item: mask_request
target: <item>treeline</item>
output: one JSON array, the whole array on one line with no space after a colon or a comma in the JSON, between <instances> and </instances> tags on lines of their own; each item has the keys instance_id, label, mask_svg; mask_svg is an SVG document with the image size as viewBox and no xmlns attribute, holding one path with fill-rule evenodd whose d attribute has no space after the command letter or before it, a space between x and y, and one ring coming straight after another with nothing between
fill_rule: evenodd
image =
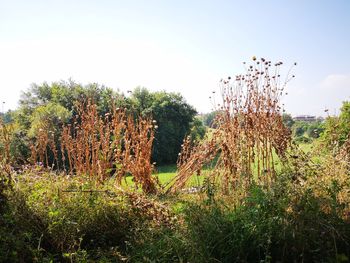
<instances>
[{"instance_id":1,"label":"treeline","mask_svg":"<svg viewBox=\"0 0 350 263\"><path fill-rule=\"evenodd\" d=\"M347 139L350 131L350 101L344 101L340 110L340 114L337 116L327 116L324 120L320 119L316 119L315 121L295 121L290 114L283 114L283 121L286 127L288 127L290 130L294 140L298 143L302 142L307 143L311 142L316 139L322 140L325 144L331 148L335 146L339 147L343 145Z\"/></svg>"},{"instance_id":2,"label":"treeline","mask_svg":"<svg viewBox=\"0 0 350 263\"><path fill-rule=\"evenodd\" d=\"M335 146L339 147L343 145L347 139L350 132L350 101L344 101L340 110L340 114L337 116L328 116L324 119L322 118L318 118L313 121L306 121L294 120L291 114L285 113L282 114L282 119L283 123L289 130L291 134L293 141L297 143L310 143L317 139L322 140L327 146L331 147ZM219 112L217 111L213 111L206 114L201 115L200 118L203 124L207 127L215 128L214 120Z\"/></svg>"},{"instance_id":3,"label":"treeline","mask_svg":"<svg viewBox=\"0 0 350 263\"><path fill-rule=\"evenodd\" d=\"M93 84L83 85L71 80L51 83L34 84L26 91L22 93L18 108L14 111L9 111L2 116L2 120L6 123L11 131L11 143L9 148L11 159L18 164L26 164L30 158L31 152L30 148L38 137L43 122L56 139L61 135L63 125L73 124L77 115L77 103L90 100L97 105L98 115L103 116L111 111L113 107L122 108L135 116L152 117L157 123L151 161L161 164L175 163L185 136L190 135L194 138L200 138L206 133L201 121L196 118L197 111L178 93L170 93L163 91L151 92L145 88L137 87L126 95L103 85ZM60 149L60 144L57 139L56 146Z\"/></svg>"}]
</instances>

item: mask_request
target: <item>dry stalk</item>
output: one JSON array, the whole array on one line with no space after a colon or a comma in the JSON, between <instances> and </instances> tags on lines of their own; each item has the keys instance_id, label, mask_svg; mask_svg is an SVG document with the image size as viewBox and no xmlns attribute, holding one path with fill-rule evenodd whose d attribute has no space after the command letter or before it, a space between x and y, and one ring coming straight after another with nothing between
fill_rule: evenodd
<instances>
[{"instance_id":1,"label":"dry stalk","mask_svg":"<svg viewBox=\"0 0 350 263\"><path fill-rule=\"evenodd\" d=\"M11 159L10 150L12 138L12 132L13 130L11 125L7 125L3 123L2 118L0 118L0 159L2 164L8 165L11 163Z\"/></svg>"},{"instance_id":2,"label":"dry stalk","mask_svg":"<svg viewBox=\"0 0 350 263\"><path fill-rule=\"evenodd\" d=\"M126 114L126 110L113 107L110 113L106 113L103 117L99 116L97 110L97 106L89 100L87 103L79 103L77 106L77 115L73 125L68 125L63 128L61 139L62 148L61 148L64 161L68 161L69 171L72 174L87 175L91 179L97 179L101 183L115 173L117 185L120 185L122 179L127 173L131 174L137 187L141 186L142 190L146 193L156 193L156 185L152 176L153 166L151 163L151 157L154 134L155 123L150 119L139 117L135 120L132 115Z\"/></svg>"},{"instance_id":3,"label":"dry stalk","mask_svg":"<svg viewBox=\"0 0 350 263\"><path fill-rule=\"evenodd\" d=\"M128 116L126 122L126 127L124 137L124 150L122 162L125 169L133 175L133 179L136 185L141 185L144 192L149 193L156 193L156 185L157 181L152 177L152 173L154 169L154 165L150 163L151 158L153 141L154 141L154 128L152 119L144 118L140 116L136 121L132 116Z\"/></svg>"},{"instance_id":4,"label":"dry stalk","mask_svg":"<svg viewBox=\"0 0 350 263\"><path fill-rule=\"evenodd\" d=\"M35 137L35 142L30 146L31 152L31 160L32 164L37 164L35 163L39 162L46 167L54 166L54 162L56 162L57 168L59 169L58 151L56 145L54 132L50 130L46 123L42 122L41 124L41 128L39 128L38 134L36 138ZM53 156L53 161L51 161L49 157L51 152Z\"/></svg>"},{"instance_id":5,"label":"dry stalk","mask_svg":"<svg viewBox=\"0 0 350 263\"><path fill-rule=\"evenodd\" d=\"M61 136L61 140L63 161L68 160L69 173L73 173L81 175L87 175L90 179L94 178L103 181L108 177L120 153L117 150L121 143L120 136L124 127L123 121L125 114L124 110L114 108L112 114L106 113L104 117L98 115L97 106L89 100L85 103L77 103L77 114L72 124L64 126Z\"/></svg>"},{"instance_id":6,"label":"dry stalk","mask_svg":"<svg viewBox=\"0 0 350 263\"><path fill-rule=\"evenodd\" d=\"M216 153L221 153L211 176L220 176L222 188L226 193L231 189L235 189L239 186L247 186L256 181L267 186L275 179L275 158L284 158L291 139L289 130L283 125L282 118L281 95L282 97L286 85L293 76L288 75L285 81L281 82L280 69L282 62L278 62L272 66L270 62L262 58L258 62L254 56L253 64L246 68L246 73L237 76L233 79L229 78L221 81L221 104L217 104L213 101L215 109L218 113L214 121L215 129L210 140L201 143L190 150L183 148L184 153L192 152L186 161L181 160L178 176L169 191L174 191L184 186L186 181L191 177L194 171L200 170L204 164L211 160Z\"/></svg>"}]
</instances>

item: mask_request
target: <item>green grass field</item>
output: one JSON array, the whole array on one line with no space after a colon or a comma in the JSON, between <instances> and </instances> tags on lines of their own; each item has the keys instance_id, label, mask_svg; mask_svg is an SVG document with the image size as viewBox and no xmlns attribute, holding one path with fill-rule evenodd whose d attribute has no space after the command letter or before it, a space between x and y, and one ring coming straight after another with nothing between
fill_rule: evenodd
<instances>
[{"instance_id":1,"label":"green grass field","mask_svg":"<svg viewBox=\"0 0 350 263\"><path fill-rule=\"evenodd\" d=\"M165 188L167 188L167 185L176 177L177 171L177 167L174 163L170 165L164 165L157 167L154 176L158 176L159 181L161 185ZM210 172L210 168L204 168L201 176L194 175L190 178L186 185L188 187L201 186L206 175ZM299 145L300 149L306 153L309 153L312 149L314 145L311 143L300 143ZM281 169L281 164L276 154L274 154L274 167L278 173ZM134 184L131 176L127 176L123 182L123 186L126 187L133 186ZM257 164L254 167L254 173L257 174Z\"/></svg>"}]
</instances>

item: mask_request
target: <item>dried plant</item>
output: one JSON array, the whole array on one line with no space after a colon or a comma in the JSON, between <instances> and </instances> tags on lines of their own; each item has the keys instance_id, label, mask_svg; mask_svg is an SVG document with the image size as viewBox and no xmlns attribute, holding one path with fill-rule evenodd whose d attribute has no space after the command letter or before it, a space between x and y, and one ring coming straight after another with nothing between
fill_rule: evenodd
<instances>
[{"instance_id":1,"label":"dried plant","mask_svg":"<svg viewBox=\"0 0 350 263\"><path fill-rule=\"evenodd\" d=\"M344 161L348 170L350 171L350 132L347 137L347 139L340 149L339 153L338 153L337 157Z\"/></svg>"},{"instance_id":2,"label":"dried plant","mask_svg":"<svg viewBox=\"0 0 350 263\"><path fill-rule=\"evenodd\" d=\"M0 215L4 207L4 203L6 199L6 197L4 193L6 189L11 189L13 181L12 174L13 172L11 164L11 155L10 150L13 132L13 126L8 124L4 124L2 119L0 116Z\"/></svg>"},{"instance_id":3,"label":"dried plant","mask_svg":"<svg viewBox=\"0 0 350 263\"><path fill-rule=\"evenodd\" d=\"M246 68L246 73L242 75L237 75L234 79L230 78L221 81L221 104L216 104L214 96L213 102L217 115L214 121L214 130L211 135L211 139L201 143L193 148L186 162L181 160L177 179L169 191L175 191L184 185L194 172L200 170L203 165L211 160L219 152L219 158L215 168L212 172L212 176L220 177L222 186L225 192L238 187L248 185L255 180L267 186L274 180L275 172L275 157L285 158L285 153L291 141L290 132L282 123L282 114L281 99L286 85L292 77L289 71L285 80L281 81L280 68L283 63L279 62L273 65L262 57L259 61L254 57L253 64ZM188 154L187 143L181 154Z\"/></svg>"},{"instance_id":4,"label":"dried plant","mask_svg":"<svg viewBox=\"0 0 350 263\"><path fill-rule=\"evenodd\" d=\"M12 125L8 125L4 124L2 119L0 116L0 159L2 164L6 164L6 165L10 164L11 160L10 149L11 145L12 137L13 130Z\"/></svg>"},{"instance_id":5,"label":"dried plant","mask_svg":"<svg viewBox=\"0 0 350 263\"><path fill-rule=\"evenodd\" d=\"M215 157L219 149L216 144L215 138L210 140L207 138L201 143L196 143L192 142L190 136L189 136L184 139L184 143L182 145L182 149L177 162L178 173L175 178L168 183L172 185L168 190L168 192L173 192L184 187L186 183L190 178L194 174L201 175L201 170L205 164L207 164L212 161Z\"/></svg>"},{"instance_id":6,"label":"dried plant","mask_svg":"<svg viewBox=\"0 0 350 263\"><path fill-rule=\"evenodd\" d=\"M77 114L74 119L73 123L63 127L61 138L63 160L68 160L69 172L72 173L87 175L91 178L98 178L101 182L109 175L109 171L111 170L116 159L117 152L115 147L121 144L120 139L120 135L124 126L123 120L125 114L123 110L115 110L113 114L107 113L103 117L98 115L97 106L89 100L85 103L77 103Z\"/></svg>"},{"instance_id":7,"label":"dried plant","mask_svg":"<svg viewBox=\"0 0 350 263\"><path fill-rule=\"evenodd\" d=\"M132 206L135 213L141 218L145 220L151 220L154 225L158 226L162 226L173 227L176 221L176 219L169 209L165 205L161 203L151 199L141 194L133 192L127 192L123 191L122 194L125 195Z\"/></svg>"},{"instance_id":8,"label":"dried plant","mask_svg":"<svg viewBox=\"0 0 350 263\"><path fill-rule=\"evenodd\" d=\"M53 131L50 131L49 127L45 124L47 123L42 122L41 124L41 128L39 128L38 133L34 141L34 143L30 146L31 152L31 160L32 164L36 164L38 162L42 163L43 165L47 167L54 166L55 162L57 166L57 169L59 169L59 165L58 152L56 145L55 135ZM52 153L53 157L53 161L50 161L50 153Z\"/></svg>"},{"instance_id":9,"label":"dried plant","mask_svg":"<svg viewBox=\"0 0 350 263\"><path fill-rule=\"evenodd\" d=\"M126 127L124 135L124 150L122 158L122 162L125 169L133 175L133 179L136 185L141 185L144 192L149 193L156 193L156 182L154 178L152 178L152 171L154 170L154 166L150 163L151 158L153 141L154 141L154 128L152 119L142 118L144 117L139 116L137 120L134 120L133 116L128 116L126 120Z\"/></svg>"},{"instance_id":10,"label":"dried plant","mask_svg":"<svg viewBox=\"0 0 350 263\"><path fill-rule=\"evenodd\" d=\"M91 179L97 179L101 182L110 177L112 172L116 175L117 183L120 184L122 179L127 173L131 174L137 187L140 185L144 192L149 193L156 193L156 184L152 176L153 166L151 163L151 156L154 137L154 130L155 124L151 119L143 118L140 116L135 119L132 115L126 113L125 109L113 107L111 112L106 114L102 117L98 115L97 106L89 100L87 103L79 103L77 106L77 115L73 125L68 125L63 128L61 139L62 148L62 156L64 156L64 160L68 160L69 172L73 174L87 175Z\"/></svg>"}]
</instances>

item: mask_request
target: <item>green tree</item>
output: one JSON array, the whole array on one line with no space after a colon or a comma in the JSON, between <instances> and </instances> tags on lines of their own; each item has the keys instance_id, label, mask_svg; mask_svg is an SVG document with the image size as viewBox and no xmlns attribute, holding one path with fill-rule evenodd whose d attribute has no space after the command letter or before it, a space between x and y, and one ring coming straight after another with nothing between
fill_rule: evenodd
<instances>
[{"instance_id":1,"label":"green tree","mask_svg":"<svg viewBox=\"0 0 350 263\"><path fill-rule=\"evenodd\" d=\"M19 107L12 115L16 125L15 135L16 140L14 141L13 152L15 159L19 159L24 160L28 158L30 153L29 148L30 139L36 136L40 128L45 124L45 128L55 133L55 138L58 139L61 131L61 124L65 122L72 122L72 117L76 114L75 104L77 101L92 100L97 104L99 113L104 114L110 110L111 103L114 102L123 107L130 104L124 96L114 91L110 88L95 83L84 86L71 80L66 81L54 82L50 84L46 82L39 84L32 84L29 89L22 93L19 103Z\"/></svg>"},{"instance_id":2,"label":"green tree","mask_svg":"<svg viewBox=\"0 0 350 263\"><path fill-rule=\"evenodd\" d=\"M349 101L345 101L342 106L341 108L341 112L339 116L339 120L340 136L340 144L343 144L347 139L350 133L350 103Z\"/></svg>"},{"instance_id":3,"label":"green tree","mask_svg":"<svg viewBox=\"0 0 350 263\"><path fill-rule=\"evenodd\" d=\"M44 122L48 129L56 134L55 138L58 138L61 130L61 124L65 122L72 122L72 116L76 114L74 105L76 101L91 99L97 104L99 113L102 115L109 111L113 101L119 107L127 108L129 111L153 117L158 123L153 151L153 160L160 164L163 163L175 163L184 137L192 132L196 138L202 137L203 131L198 122L194 118L196 112L194 108L188 104L180 94L176 93L168 93L164 91L156 92L151 92L144 88L136 88L128 98L104 86L96 84L82 85L69 80L49 84L45 83L39 85L33 84L27 91L22 94L19 104L19 107L14 114L14 118L17 124L17 134L21 134L17 139L17 143L22 152L27 145L26 158L29 154L28 143L31 137L35 137Z\"/></svg>"},{"instance_id":4,"label":"green tree","mask_svg":"<svg viewBox=\"0 0 350 263\"><path fill-rule=\"evenodd\" d=\"M326 144L331 147L335 147L342 146L349 137L350 135L350 101L344 101L341 108L339 117L333 116L327 117L325 121L323 126L324 130L322 137Z\"/></svg>"},{"instance_id":5,"label":"green tree","mask_svg":"<svg viewBox=\"0 0 350 263\"><path fill-rule=\"evenodd\" d=\"M317 121L317 122L310 123L307 129L307 135L311 138L315 138L313 139L319 138L321 134L324 130L322 123Z\"/></svg>"},{"instance_id":6,"label":"green tree","mask_svg":"<svg viewBox=\"0 0 350 263\"><path fill-rule=\"evenodd\" d=\"M282 116L282 120L284 124L284 125L290 129L292 129L292 125L293 126L295 122L290 114L285 113L284 112Z\"/></svg>"},{"instance_id":7,"label":"green tree","mask_svg":"<svg viewBox=\"0 0 350 263\"><path fill-rule=\"evenodd\" d=\"M293 133L295 137L299 137L304 135L304 134L307 130L308 125L307 124L307 123L300 121L296 122L295 122L293 126Z\"/></svg>"},{"instance_id":8,"label":"green tree","mask_svg":"<svg viewBox=\"0 0 350 263\"><path fill-rule=\"evenodd\" d=\"M212 126L214 126L214 120L216 116L218 113L217 111L213 111L209 113L203 115L202 120L203 118L203 124L208 127L214 128L216 128Z\"/></svg>"},{"instance_id":9,"label":"green tree","mask_svg":"<svg viewBox=\"0 0 350 263\"><path fill-rule=\"evenodd\" d=\"M45 105L39 106L35 108L31 117L31 124L30 128L28 132L29 137L34 137L38 135L38 131L43 128L55 133L56 136L60 134L61 128L60 126L65 123L69 120L71 116L71 112L64 107L56 103L50 102Z\"/></svg>"},{"instance_id":10,"label":"green tree","mask_svg":"<svg viewBox=\"0 0 350 263\"><path fill-rule=\"evenodd\" d=\"M198 117L196 116L191 124L191 128L190 133L191 139L194 140L198 141L202 139L204 136L206 132L206 126L204 126L202 120Z\"/></svg>"},{"instance_id":11,"label":"green tree","mask_svg":"<svg viewBox=\"0 0 350 263\"><path fill-rule=\"evenodd\" d=\"M183 139L186 135L190 134L191 124L193 122L196 112L194 108L188 104L180 94L176 93L168 93L164 91L154 92L149 92L147 89L138 87L132 92L131 99L134 109L144 115L149 115L151 114L158 124L158 129L155 135L155 139L153 151L153 160L159 164L170 163L175 163L179 152L180 152Z\"/></svg>"},{"instance_id":12,"label":"green tree","mask_svg":"<svg viewBox=\"0 0 350 263\"><path fill-rule=\"evenodd\" d=\"M8 111L4 113L0 113L0 117L2 120L4 124L8 124L13 122L13 112L12 110L8 110Z\"/></svg>"}]
</instances>

